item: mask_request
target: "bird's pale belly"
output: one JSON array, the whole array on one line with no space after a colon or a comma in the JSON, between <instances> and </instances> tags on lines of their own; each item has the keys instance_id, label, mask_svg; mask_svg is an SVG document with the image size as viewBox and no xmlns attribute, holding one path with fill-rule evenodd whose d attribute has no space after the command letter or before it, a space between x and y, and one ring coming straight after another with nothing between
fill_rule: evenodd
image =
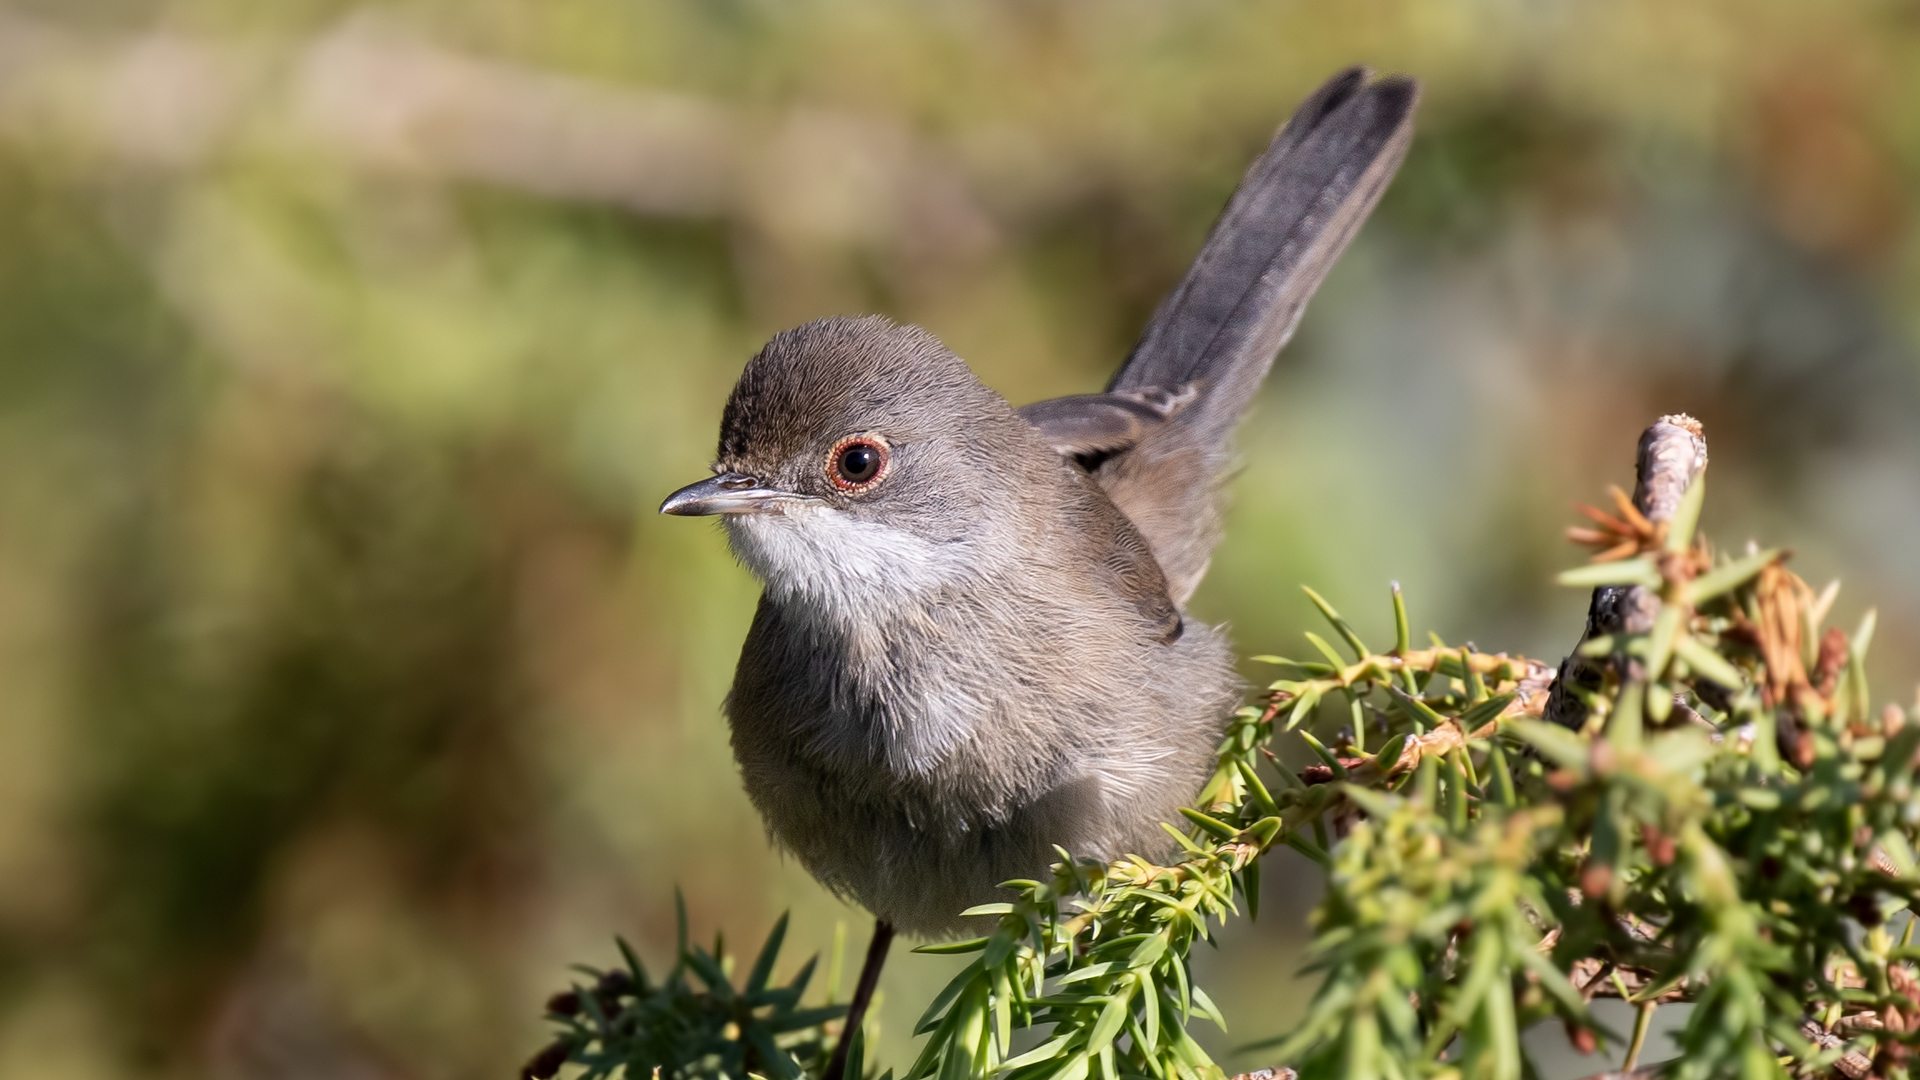
<instances>
[{"instance_id":1,"label":"bird's pale belly","mask_svg":"<svg viewBox=\"0 0 1920 1080\"><path fill-rule=\"evenodd\" d=\"M1004 897L1000 884L1014 878L1042 878L1057 859L1056 844L1078 855L1109 859L1121 853L1111 833L1114 814L1099 776L1069 776L1030 797L1008 801L994 814L961 814L952 809L956 801L914 781L888 776L886 765L875 761L864 776L816 766L796 768L789 757L785 767L761 773L757 752L739 754L749 793L780 845L798 858L817 879L910 935L943 936L965 930L960 911ZM1134 845L1155 855L1166 838L1147 836ZM1196 787L1205 775L1190 779Z\"/></svg>"}]
</instances>

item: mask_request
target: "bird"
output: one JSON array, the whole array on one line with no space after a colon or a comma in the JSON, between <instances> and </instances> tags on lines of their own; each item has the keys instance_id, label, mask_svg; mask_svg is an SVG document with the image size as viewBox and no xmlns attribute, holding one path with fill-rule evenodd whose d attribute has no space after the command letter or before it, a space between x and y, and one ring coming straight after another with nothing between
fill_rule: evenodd
<instances>
[{"instance_id":1,"label":"bird","mask_svg":"<svg viewBox=\"0 0 1920 1080\"><path fill-rule=\"evenodd\" d=\"M713 475L668 495L661 513L720 516L733 554L764 586L724 707L744 788L777 843L826 887L873 913L876 930L844 1030L854 1032L894 933L937 939L966 932L964 909L1000 898L1003 881L1045 877L1059 850L1100 860L1161 854L1170 842L1163 829L1212 774L1226 720L1245 695L1226 634L1186 610L1219 538L1232 434L1312 295L1396 174L1410 141L1418 83L1356 67L1337 73L1301 104L1246 173L1183 280L1159 307L1105 390L1013 407L928 331L873 315L829 317L778 333L746 364L724 407Z\"/></svg>"}]
</instances>

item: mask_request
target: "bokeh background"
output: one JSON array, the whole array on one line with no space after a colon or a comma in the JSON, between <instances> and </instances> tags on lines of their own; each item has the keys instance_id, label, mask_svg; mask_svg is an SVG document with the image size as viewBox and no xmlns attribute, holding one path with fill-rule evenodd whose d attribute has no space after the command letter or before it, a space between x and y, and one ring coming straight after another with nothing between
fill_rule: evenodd
<instances>
[{"instance_id":1,"label":"bokeh background","mask_svg":"<svg viewBox=\"0 0 1920 1080\"><path fill-rule=\"evenodd\" d=\"M1879 605L1875 687L1905 701L1920 676L1920 12L1914 0L1112 0L278 0L0 1L0 1076L500 1080L543 1041L538 1007L575 961L610 963L615 932L659 962L670 950L676 884L699 933L753 946L782 909L794 911L790 964L846 933L856 959L868 924L771 851L733 773L718 708L757 591L710 523L656 517L660 497L703 473L722 401L739 368L770 331L822 314L875 310L931 327L1014 402L1098 388L1185 264L1244 166L1304 92L1349 62L1418 75L1427 87L1416 144L1401 176L1310 312L1247 425L1228 538L1195 605L1250 653L1300 651L1307 581L1380 634L1390 578L1405 583L1416 623L1452 638L1558 658L1576 637L1585 598L1551 587L1572 505L1630 480L1633 438L1654 414L1683 410L1704 419L1715 458L1706 527L1724 543L1785 542L1815 584L1844 573L1843 624ZM1286 862L1259 921L1202 961L1241 1042L1284 1030L1311 986L1295 977L1314 875ZM899 953L884 985L882 1056L901 1062L911 1020L950 965Z\"/></svg>"}]
</instances>

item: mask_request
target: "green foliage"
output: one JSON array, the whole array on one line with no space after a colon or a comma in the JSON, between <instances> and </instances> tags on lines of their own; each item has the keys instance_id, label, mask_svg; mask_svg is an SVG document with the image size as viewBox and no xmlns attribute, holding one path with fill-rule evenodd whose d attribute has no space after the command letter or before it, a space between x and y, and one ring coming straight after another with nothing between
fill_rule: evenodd
<instances>
[{"instance_id":1,"label":"green foliage","mask_svg":"<svg viewBox=\"0 0 1920 1080\"><path fill-rule=\"evenodd\" d=\"M1851 1066L1903 1077L1917 995L1904 946L1884 924L1915 899L1913 783L1920 729L1898 708L1871 715L1862 664L1873 616L1852 636L1820 628L1833 591L1818 598L1770 552L1718 559L1690 536L1703 485L1697 481L1670 529L1639 524L1632 551L1564 576L1573 585L1632 585L1658 590L1650 630L1586 642L1582 654L1615 659L1578 732L1535 720L1547 698L1523 679L1491 686L1473 676L1483 658L1422 678L1418 698L1394 684L1415 654L1359 655L1353 664L1292 664L1306 679L1275 683L1275 701L1301 703L1338 692L1370 717L1434 728L1412 769L1400 740L1383 783L1347 784L1342 797L1359 815L1333 854L1327 897L1315 915L1313 965L1327 974L1304 1023L1273 1052L1308 1076L1520 1078L1527 1070L1516 1032L1541 1019L1561 1019L1581 1044L1602 1035L1585 1008L1593 996L1619 996L1649 1011L1662 1002L1693 1001L1668 1077L1819 1075L1852 1052ZM1478 714L1492 689L1514 694L1494 723Z\"/></svg>"},{"instance_id":2,"label":"green foliage","mask_svg":"<svg viewBox=\"0 0 1920 1080\"><path fill-rule=\"evenodd\" d=\"M650 980L644 966L624 940L619 943L625 966L606 971L582 968L593 982L574 986L548 1000L548 1016L561 1028L557 1038L522 1070L529 1077L550 1077L568 1060L585 1067L583 1080L614 1076L645 1077L656 1074L671 1080L718 1080L756 1075L785 1080L822 1073L831 1047L825 1040L823 1025L846 1014L845 1005L800 1006L816 966L811 959L784 985L773 984L773 973L788 925L784 916L775 924L742 985L735 987L722 940L710 951L689 943L684 905L680 902L677 962L657 985Z\"/></svg>"},{"instance_id":3,"label":"green foliage","mask_svg":"<svg viewBox=\"0 0 1920 1080\"><path fill-rule=\"evenodd\" d=\"M1627 1057L1639 1059L1653 1011L1662 1003L1693 1002L1665 1075L1682 1079L1827 1074L1905 1079L1920 1017L1919 951L1887 924L1920 895L1915 863L1920 722L1896 707L1871 711L1863 666L1873 615L1851 635L1822 627L1835 590L1816 595L1771 551L1719 556L1692 534L1704 488L1697 480L1669 524L1592 512L1603 528L1581 536L1607 552L1565 580L1580 586L1636 587L1648 628L1585 641L1578 655L1604 666L1577 730L1544 722L1553 670L1534 661L1462 647L1413 648L1403 601L1394 589L1395 648L1375 653L1327 601L1308 590L1346 652L1310 633L1316 660L1265 659L1284 668L1265 705L1234 716L1213 778L1175 835L1184 857L1166 867L1133 857L1104 866L1063 855L1049 881L1011 881L1011 899L970 912L997 920L986 936L922 949L974 957L927 1008L916 1032L928 1038L904 1079L1213 1080L1223 1073L1187 1032L1194 1017L1225 1023L1189 970L1190 951L1225 919L1258 908L1260 856L1287 843L1327 868L1327 893L1313 917L1311 967L1323 980L1299 1026L1265 1049L1306 1078L1516 1080L1534 1074L1519 1033L1539 1021L1558 1021L1580 1047L1624 1038L1599 1026L1588 1009L1595 996L1620 997L1639 1009ZM568 1022L592 1077L641 1062L684 1063L647 1026L658 1016L721 1016L726 983L709 981L713 1002L668 1009L642 994L616 1016ZM694 1041L712 1075L745 1066L715 1041L717 1018ZM1267 749L1275 738L1298 739L1320 762L1296 774ZM808 1052L777 1061L782 1076L820 1061L820 1035L809 1033ZM1310 730L1327 717L1351 725L1330 740Z\"/></svg>"}]
</instances>

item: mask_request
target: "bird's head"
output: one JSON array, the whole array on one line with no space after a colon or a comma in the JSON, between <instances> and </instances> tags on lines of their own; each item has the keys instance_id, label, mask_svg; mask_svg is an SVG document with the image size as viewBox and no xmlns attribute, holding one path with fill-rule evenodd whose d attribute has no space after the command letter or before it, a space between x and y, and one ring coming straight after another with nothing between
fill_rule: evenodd
<instances>
[{"instance_id":1,"label":"bird's head","mask_svg":"<svg viewBox=\"0 0 1920 1080\"><path fill-rule=\"evenodd\" d=\"M877 317L825 319L777 334L746 366L725 408L714 476L673 492L660 508L664 514L722 516L736 554L777 593L799 593L837 601L851 593L886 594L944 583L979 560L978 546L999 514L1018 503L1027 472L1057 465L1029 426L930 333Z\"/></svg>"}]
</instances>

